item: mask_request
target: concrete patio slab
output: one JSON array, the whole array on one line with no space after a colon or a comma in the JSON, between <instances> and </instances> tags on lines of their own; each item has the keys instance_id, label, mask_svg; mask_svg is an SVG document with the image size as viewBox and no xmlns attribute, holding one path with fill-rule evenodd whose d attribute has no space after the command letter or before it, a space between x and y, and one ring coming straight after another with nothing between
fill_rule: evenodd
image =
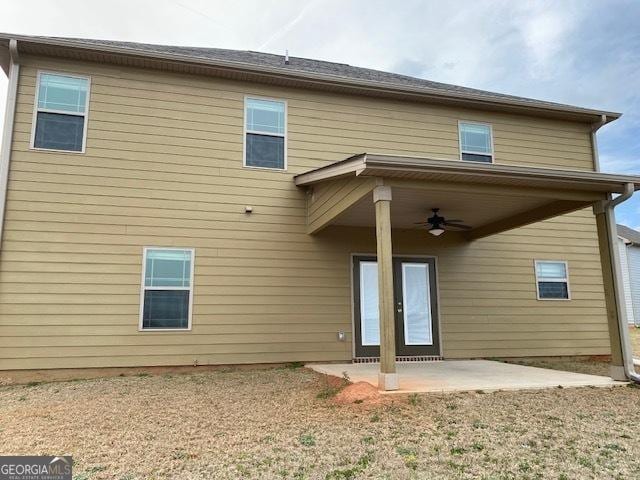
<instances>
[{"instance_id":1,"label":"concrete patio slab","mask_svg":"<svg viewBox=\"0 0 640 480\"><path fill-rule=\"evenodd\" d=\"M397 363L397 371L399 375L399 390L385 393L444 392L513 390L555 388L559 386L566 387L609 387L626 383L615 381L608 377L584 374L504 363L486 360L446 360L437 362L415 362ZM359 364L349 363L347 364L310 364L306 366L320 373L341 377L345 371L352 382L365 381L377 387L379 364L375 363Z\"/></svg>"}]
</instances>

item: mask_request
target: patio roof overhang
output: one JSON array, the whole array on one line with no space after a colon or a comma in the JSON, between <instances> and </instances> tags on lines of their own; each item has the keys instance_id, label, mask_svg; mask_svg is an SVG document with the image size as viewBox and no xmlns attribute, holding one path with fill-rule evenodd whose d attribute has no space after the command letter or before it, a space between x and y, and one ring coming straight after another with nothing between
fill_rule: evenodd
<instances>
[{"instance_id":1,"label":"patio roof overhang","mask_svg":"<svg viewBox=\"0 0 640 480\"><path fill-rule=\"evenodd\" d=\"M373 191L376 186L384 185L392 188L391 217L392 228L417 229L416 222L425 221L432 208L439 208L444 217L461 219L473 228L463 235L468 241L481 238L587 207L616 193L622 193L630 183L635 191L640 189L640 177L580 171L520 166L475 163L458 161L364 153L296 176L294 180L297 186L308 188L310 195L308 211L308 233L313 234L330 225L375 226Z\"/></svg>"}]
</instances>

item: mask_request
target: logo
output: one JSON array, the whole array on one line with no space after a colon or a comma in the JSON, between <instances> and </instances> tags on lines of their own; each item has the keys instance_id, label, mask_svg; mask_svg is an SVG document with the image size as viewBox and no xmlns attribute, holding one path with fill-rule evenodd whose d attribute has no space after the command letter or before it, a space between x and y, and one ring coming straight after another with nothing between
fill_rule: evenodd
<instances>
[{"instance_id":1,"label":"logo","mask_svg":"<svg viewBox=\"0 0 640 480\"><path fill-rule=\"evenodd\" d=\"M71 456L0 456L0 480L72 480L72 466L73 462Z\"/></svg>"}]
</instances>

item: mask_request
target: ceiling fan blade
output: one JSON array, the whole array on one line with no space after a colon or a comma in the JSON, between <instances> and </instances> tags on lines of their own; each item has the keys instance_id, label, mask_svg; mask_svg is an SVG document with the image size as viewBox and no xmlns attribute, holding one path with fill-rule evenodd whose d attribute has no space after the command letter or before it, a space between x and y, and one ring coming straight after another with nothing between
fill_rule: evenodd
<instances>
[{"instance_id":1,"label":"ceiling fan blade","mask_svg":"<svg viewBox=\"0 0 640 480\"><path fill-rule=\"evenodd\" d=\"M465 220L459 219L450 219L452 220L447 219L444 222L445 224L450 223L460 223L464 221Z\"/></svg>"},{"instance_id":2,"label":"ceiling fan blade","mask_svg":"<svg viewBox=\"0 0 640 480\"><path fill-rule=\"evenodd\" d=\"M431 225L431 223L429 222L415 222L414 225Z\"/></svg>"},{"instance_id":3,"label":"ceiling fan blade","mask_svg":"<svg viewBox=\"0 0 640 480\"><path fill-rule=\"evenodd\" d=\"M458 229L467 230L473 229L471 228L473 227L466 225L462 224L458 224L452 223L447 222L445 225L445 228L449 228L450 227Z\"/></svg>"}]
</instances>

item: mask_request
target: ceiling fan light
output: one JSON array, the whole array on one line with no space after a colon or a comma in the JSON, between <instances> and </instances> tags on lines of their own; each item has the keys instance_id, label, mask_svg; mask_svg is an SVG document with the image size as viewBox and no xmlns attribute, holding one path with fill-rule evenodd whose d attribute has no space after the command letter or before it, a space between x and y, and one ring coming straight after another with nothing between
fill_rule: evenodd
<instances>
[{"instance_id":1,"label":"ceiling fan light","mask_svg":"<svg viewBox=\"0 0 640 480\"><path fill-rule=\"evenodd\" d=\"M443 232L444 234L445 230L439 227L433 227L427 231L434 236L440 236Z\"/></svg>"}]
</instances>

